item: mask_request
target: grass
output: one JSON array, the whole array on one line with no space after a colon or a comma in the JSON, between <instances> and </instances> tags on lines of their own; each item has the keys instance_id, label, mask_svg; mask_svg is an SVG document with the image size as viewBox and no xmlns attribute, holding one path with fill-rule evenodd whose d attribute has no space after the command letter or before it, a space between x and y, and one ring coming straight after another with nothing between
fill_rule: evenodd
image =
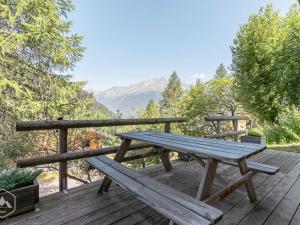
<instances>
[{"instance_id":1,"label":"grass","mask_svg":"<svg viewBox=\"0 0 300 225\"><path fill-rule=\"evenodd\" d=\"M38 181L42 181L46 182L51 181L57 178L58 177L58 173L56 172L50 171L46 171L48 172L44 172L37 177Z\"/></svg>"},{"instance_id":2,"label":"grass","mask_svg":"<svg viewBox=\"0 0 300 225\"><path fill-rule=\"evenodd\" d=\"M268 145L268 149L276 150L287 151L300 153L300 143L295 143L291 144L280 144Z\"/></svg>"}]
</instances>

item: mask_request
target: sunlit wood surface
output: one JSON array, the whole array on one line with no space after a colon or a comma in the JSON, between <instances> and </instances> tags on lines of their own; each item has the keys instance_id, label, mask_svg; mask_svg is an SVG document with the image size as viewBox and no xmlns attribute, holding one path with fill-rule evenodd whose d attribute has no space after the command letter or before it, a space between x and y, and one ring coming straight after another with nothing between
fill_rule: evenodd
<instances>
[{"instance_id":1,"label":"sunlit wood surface","mask_svg":"<svg viewBox=\"0 0 300 225\"><path fill-rule=\"evenodd\" d=\"M28 213L9 219L0 222L0 224L48 224L99 224L104 225L108 224L129 225L168 224L168 220L135 198L132 194L118 186L112 185L110 192L103 195L97 193L100 182L90 184L71 189L67 194L61 193L54 194L41 198L40 202L40 211ZM226 224L273 225L271 224L289 225L300 225L300 154L288 152L274 151L268 150L252 158L258 162L262 162L281 167L280 172L272 176L261 174L254 176L253 181L256 190L258 201L252 205L249 201L243 189L232 194L223 201L214 203L213 205L224 212L223 218L218 224L222 225ZM172 161L172 164L174 169L172 173L167 173L161 165L139 170L144 174L168 185L191 196L195 196L198 189L200 174L200 168L197 162ZM240 175L237 168L226 165L219 165L218 172L229 181L234 180ZM213 191L221 189L222 183L215 183Z\"/></svg>"}]
</instances>

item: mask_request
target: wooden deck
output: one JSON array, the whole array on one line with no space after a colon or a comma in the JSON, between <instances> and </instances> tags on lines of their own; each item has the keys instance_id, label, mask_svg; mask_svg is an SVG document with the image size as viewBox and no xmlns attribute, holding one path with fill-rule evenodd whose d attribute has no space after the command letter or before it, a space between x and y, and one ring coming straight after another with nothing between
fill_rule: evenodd
<instances>
[{"instance_id":1,"label":"wooden deck","mask_svg":"<svg viewBox=\"0 0 300 225\"><path fill-rule=\"evenodd\" d=\"M110 192L103 195L97 193L100 182L90 184L71 189L67 194L61 193L54 194L41 198L40 202L40 211L28 213L0 222L0 224L31 224L56 224L100 224L131 225L135 224L146 225L168 224L168 220L149 207L144 204L127 191L116 185L112 185ZM218 224L223 225L227 224L272 225L300 225L300 154L288 152L274 151L268 150L252 158L256 161L262 162L281 167L280 171L276 175L270 176L263 174L259 174L253 177L253 181L256 191L258 199L256 203L252 204L248 201L247 196L242 188L239 192L234 192L222 202L216 203L213 205L224 212L224 217ZM200 175L200 166L195 162L172 161L172 164L174 169L172 173L167 173L162 166L151 167L141 170L141 172L191 196L195 196L198 188ZM236 179L239 175L237 168L226 165L220 165L218 169L218 173L224 176L228 181ZM214 186L214 191L220 190L222 184L218 182Z\"/></svg>"}]
</instances>

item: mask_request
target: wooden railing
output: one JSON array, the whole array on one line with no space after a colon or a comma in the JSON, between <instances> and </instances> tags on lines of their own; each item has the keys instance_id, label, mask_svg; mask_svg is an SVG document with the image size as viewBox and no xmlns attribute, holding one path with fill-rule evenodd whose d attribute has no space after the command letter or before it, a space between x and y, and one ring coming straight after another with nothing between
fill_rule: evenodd
<instances>
[{"instance_id":1,"label":"wooden railing","mask_svg":"<svg viewBox=\"0 0 300 225\"><path fill-rule=\"evenodd\" d=\"M157 124L165 124L164 131L168 134L171 130L171 123L179 123L187 121L182 118L152 118L150 119L120 119L98 120L68 120L46 121L36 121L18 122L16 125L16 131L50 130L54 129L59 131L59 139L58 153L53 155L25 158L17 160L17 167L28 167L55 163L59 162L59 190L63 191L67 189L67 162L73 160L102 155L116 153L120 146L102 148L100 149L80 150L71 152L67 152L67 145L68 129L77 128L99 127L120 126L136 125ZM246 130L240 131L238 129L238 120L249 120L249 118L245 116L209 116L205 117L205 121L210 121L216 123L216 132L217 133L205 136L211 138L219 138L233 136L236 141L239 135L246 133ZM157 153L154 149L143 154L136 154L125 158L124 161L129 161L143 158L156 155ZM229 132L221 133L220 128L222 121L232 121L234 130ZM129 151L140 149L144 149L152 146L148 144L132 144L129 149Z\"/></svg>"},{"instance_id":2,"label":"wooden railing","mask_svg":"<svg viewBox=\"0 0 300 225\"><path fill-rule=\"evenodd\" d=\"M21 159L17 159L17 167L27 167L59 162L59 190L63 191L67 189L67 161L89 157L113 153L117 152L119 146L99 149L83 150L72 152L67 152L67 145L68 129L75 128L100 127L119 126L135 125L158 124L165 124L164 129L166 133L169 133L171 129L171 123L176 123L185 122L185 119L181 118L153 118L149 119L121 119L99 120L68 120L46 121L38 121L18 122L16 125L16 131L23 131L44 130L59 129L59 143L58 154L46 156ZM130 156L124 159L124 161L128 161L151 156L158 153L153 150L143 154ZM143 149L152 146L147 144L132 144L129 150Z\"/></svg>"},{"instance_id":3,"label":"wooden railing","mask_svg":"<svg viewBox=\"0 0 300 225\"><path fill-rule=\"evenodd\" d=\"M250 127L251 125L251 120L249 117L245 116L222 116L216 115L218 116L209 116L205 117L205 121L216 122L216 134L213 134L207 135L204 137L213 138L221 138L231 136L233 136L235 141L239 140L238 139L238 136L246 133L246 130L238 130L238 121L242 120L246 120L250 121ZM232 121L233 127L233 131L223 132L221 134L221 122L224 121Z\"/></svg>"}]
</instances>

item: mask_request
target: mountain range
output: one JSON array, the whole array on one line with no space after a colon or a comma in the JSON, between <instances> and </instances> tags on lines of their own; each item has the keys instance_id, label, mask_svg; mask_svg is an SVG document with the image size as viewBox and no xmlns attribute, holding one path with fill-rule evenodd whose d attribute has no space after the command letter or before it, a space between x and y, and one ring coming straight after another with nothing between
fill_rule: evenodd
<instances>
[{"instance_id":1,"label":"mountain range","mask_svg":"<svg viewBox=\"0 0 300 225\"><path fill-rule=\"evenodd\" d=\"M135 116L138 109L145 108L151 98L158 103L162 98L161 94L168 83L168 80L164 78L160 78L156 79L145 80L128 86L115 86L103 91L92 91L97 101L103 104L110 110L115 113L119 110L123 115L124 117L128 117ZM188 85L183 83L183 88L186 89L188 88Z\"/></svg>"}]
</instances>

